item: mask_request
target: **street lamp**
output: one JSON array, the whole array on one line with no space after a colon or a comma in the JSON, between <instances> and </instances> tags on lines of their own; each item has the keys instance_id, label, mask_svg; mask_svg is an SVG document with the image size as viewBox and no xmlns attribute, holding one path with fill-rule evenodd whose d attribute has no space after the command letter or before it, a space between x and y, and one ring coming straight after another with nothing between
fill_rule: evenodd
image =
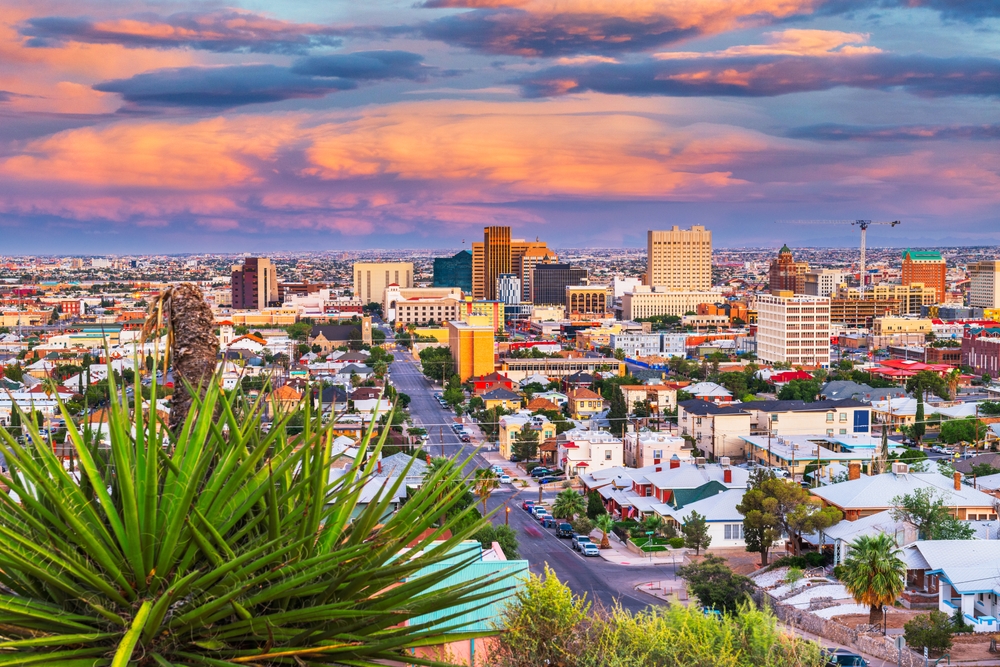
<instances>
[{"instance_id":1,"label":"street lamp","mask_svg":"<svg viewBox=\"0 0 1000 667\"><path fill-rule=\"evenodd\" d=\"M508 526L509 524L510 507L506 505L505 510L505 526Z\"/></svg>"}]
</instances>

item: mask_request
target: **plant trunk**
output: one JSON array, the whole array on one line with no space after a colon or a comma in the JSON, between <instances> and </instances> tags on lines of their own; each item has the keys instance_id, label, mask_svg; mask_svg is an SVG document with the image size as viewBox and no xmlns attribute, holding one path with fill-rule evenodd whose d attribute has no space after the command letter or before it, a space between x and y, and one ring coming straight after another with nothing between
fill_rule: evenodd
<instances>
[{"instance_id":1,"label":"plant trunk","mask_svg":"<svg viewBox=\"0 0 1000 667\"><path fill-rule=\"evenodd\" d=\"M766 567L768 564L768 549L765 548L761 550L761 567Z\"/></svg>"},{"instance_id":2,"label":"plant trunk","mask_svg":"<svg viewBox=\"0 0 1000 667\"><path fill-rule=\"evenodd\" d=\"M607 532L602 530L602 539L600 547L602 549L611 549L610 544Z\"/></svg>"},{"instance_id":3,"label":"plant trunk","mask_svg":"<svg viewBox=\"0 0 1000 667\"><path fill-rule=\"evenodd\" d=\"M870 605L869 622L870 626L880 622L882 617L882 611L881 606L877 605Z\"/></svg>"}]
</instances>

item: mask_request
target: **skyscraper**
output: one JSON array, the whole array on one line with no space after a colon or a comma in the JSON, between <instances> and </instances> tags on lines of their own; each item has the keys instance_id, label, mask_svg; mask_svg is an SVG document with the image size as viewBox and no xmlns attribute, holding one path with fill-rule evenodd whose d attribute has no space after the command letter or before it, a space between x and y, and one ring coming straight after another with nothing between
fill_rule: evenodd
<instances>
[{"instance_id":1,"label":"skyscraper","mask_svg":"<svg viewBox=\"0 0 1000 667\"><path fill-rule=\"evenodd\" d=\"M972 263L967 267L970 280L969 301L969 306L993 309L1000 307L1000 260L986 260Z\"/></svg>"},{"instance_id":2,"label":"skyscraper","mask_svg":"<svg viewBox=\"0 0 1000 667\"><path fill-rule=\"evenodd\" d=\"M572 267L569 263L555 264L541 264L535 267L532 278L532 303L539 305L566 305L566 287L571 286L587 285L589 273L586 268Z\"/></svg>"},{"instance_id":3,"label":"skyscraper","mask_svg":"<svg viewBox=\"0 0 1000 667\"><path fill-rule=\"evenodd\" d=\"M946 262L939 252L935 251L905 249L902 255L901 285L908 286L915 283L921 283L925 286L935 289L937 303L943 302L946 289Z\"/></svg>"},{"instance_id":4,"label":"skyscraper","mask_svg":"<svg viewBox=\"0 0 1000 667\"><path fill-rule=\"evenodd\" d=\"M769 274L769 288L772 294L784 291L791 291L797 294L805 294L805 275L809 268L808 263L802 262L795 262L791 251L786 244L779 251L778 258L771 262Z\"/></svg>"},{"instance_id":5,"label":"skyscraper","mask_svg":"<svg viewBox=\"0 0 1000 667\"><path fill-rule=\"evenodd\" d=\"M276 269L269 259L250 257L245 259L243 265L232 266L231 279L231 286L232 308L237 309L246 309L259 310L279 301L278 283L276 275Z\"/></svg>"},{"instance_id":6,"label":"skyscraper","mask_svg":"<svg viewBox=\"0 0 1000 667\"><path fill-rule=\"evenodd\" d=\"M757 355L762 361L827 366L830 361L830 298L796 295L789 291L770 293L757 296L756 309L758 314L757 337Z\"/></svg>"},{"instance_id":7,"label":"skyscraper","mask_svg":"<svg viewBox=\"0 0 1000 667\"><path fill-rule=\"evenodd\" d=\"M353 265L354 280L353 285L354 297L361 300L364 305L373 302L380 303L384 302L385 289L390 285L395 284L402 288L413 288L413 264L409 262L383 263L374 263L360 262Z\"/></svg>"},{"instance_id":8,"label":"skyscraper","mask_svg":"<svg viewBox=\"0 0 1000 667\"><path fill-rule=\"evenodd\" d=\"M502 273L512 273L521 281L522 300L531 301L531 278L534 267L540 263L556 262L557 256L544 242L510 238L510 227L493 226L484 228L484 241L472 243L472 296L476 299L497 300L497 280Z\"/></svg>"},{"instance_id":9,"label":"skyscraper","mask_svg":"<svg viewBox=\"0 0 1000 667\"><path fill-rule=\"evenodd\" d=\"M457 287L467 294L472 294L472 265L473 261L472 254L467 250L463 250L451 257L435 258L433 265L433 287Z\"/></svg>"},{"instance_id":10,"label":"skyscraper","mask_svg":"<svg viewBox=\"0 0 1000 667\"><path fill-rule=\"evenodd\" d=\"M498 279L498 300L508 305L513 305L520 304L522 296L521 283L517 276L511 272L507 274L501 274Z\"/></svg>"},{"instance_id":11,"label":"skyscraper","mask_svg":"<svg viewBox=\"0 0 1000 667\"><path fill-rule=\"evenodd\" d=\"M666 231L648 231L647 240L647 283L651 286L657 286L679 291L694 290L710 290L712 283L711 263L712 253L711 232L698 224L687 230L681 230L677 225Z\"/></svg>"}]
</instances>

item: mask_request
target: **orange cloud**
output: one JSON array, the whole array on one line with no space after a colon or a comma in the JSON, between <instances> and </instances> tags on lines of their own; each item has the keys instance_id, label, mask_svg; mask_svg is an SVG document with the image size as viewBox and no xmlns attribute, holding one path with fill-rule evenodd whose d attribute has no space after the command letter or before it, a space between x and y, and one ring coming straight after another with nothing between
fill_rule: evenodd
<instances>
[{"instance_id":1,"label":"orange cloud","mask_svg":"<svg viewBox=\"0 0 1000 667\"><path fill-rule=\"evenodd\" d=\"M799 29L791 29L782 31L765 33L767 44L734 46L723 50L708 52L668 52L658 53L653 56L659 60L698 58L721 58L739 56L813 56L858 55L876 53L882 53L881 49L869 46L855 46L867 42L869 35L864 33L851 33L838 31Z\"/></svg>"}]
</instances>

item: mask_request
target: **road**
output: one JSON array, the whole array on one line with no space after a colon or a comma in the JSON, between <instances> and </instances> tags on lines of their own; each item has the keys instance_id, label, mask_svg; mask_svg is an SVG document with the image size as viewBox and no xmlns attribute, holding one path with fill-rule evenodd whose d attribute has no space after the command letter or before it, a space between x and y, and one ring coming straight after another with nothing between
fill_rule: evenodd
<instances>
[{"instance_id":1,"label":"road","mask_svg":"<svg viewBox=\"0 0 1000 667\"><path fill-rule=\"evenodd\" d=\"M493 518L494 522L504 521L505 505L510 507L509 524L517 530L521 557L528 560L532 573L541 574L546 564L578 595L587 594L587 599L609 608L617 603L634 612L662 602L633 589L640 583L674 578L673 565L624 566L608 562L601 558L586 558L571 549L568 540L556 538L552 529L544 529L520 507L526 492L537 501L537 491L514 489L506 485L494 493L487 503L488 510L498 509ZM435 387L423 375L410 353L397 350L390 368L390 377L397 390L411 396L409 408L415 426L425 427L431 438L425 449L436 455L469 457L477 444L463 444L449 426L456 421L455 413L440 407L434 397ZM489 466L485 459L477 455L466 471L471 474L475 468ZM543 496L551 502L556 492L548 492Z\"/></svg>"}]
</instances>

